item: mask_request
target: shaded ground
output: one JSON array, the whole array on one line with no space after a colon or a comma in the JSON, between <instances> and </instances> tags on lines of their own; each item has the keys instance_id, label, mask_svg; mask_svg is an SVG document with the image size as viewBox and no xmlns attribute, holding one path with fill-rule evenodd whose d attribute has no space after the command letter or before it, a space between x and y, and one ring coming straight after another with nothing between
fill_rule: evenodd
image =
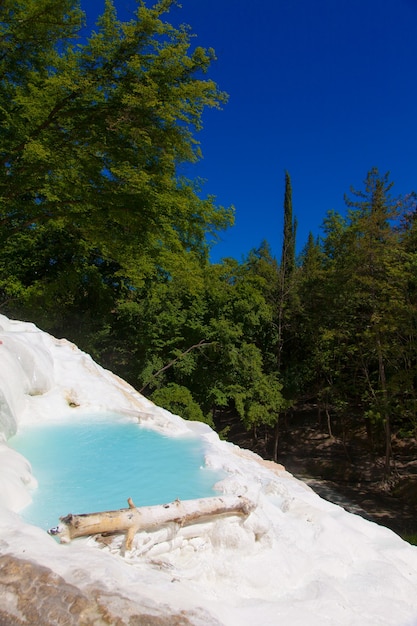
<instances>
[{"instance_id":1,"label":"shaded ground","mask_svg":"<svg viewBox=\"0 0 417 626\"><path fill-rule=\"evenodd\" d=\"M284 465L289 472L306 482L322 497L341 506L347 510L391 529L403 537L417 535L417 440L393 441L393 448L395 463L390 481L384 480L384 457L376 455L371 457L365 432L358 432L345 443L340 436L329 437L325 424L319 425L311 415L292 415L291 424L281 424L278 452L278 461ZM274 444L274 433L264 430L257 432L257 441L229 416L223 416L217 426L228 427L227 439L242 447L251 449L266 459L272 459Z\"/></svg>"}]
</instances>

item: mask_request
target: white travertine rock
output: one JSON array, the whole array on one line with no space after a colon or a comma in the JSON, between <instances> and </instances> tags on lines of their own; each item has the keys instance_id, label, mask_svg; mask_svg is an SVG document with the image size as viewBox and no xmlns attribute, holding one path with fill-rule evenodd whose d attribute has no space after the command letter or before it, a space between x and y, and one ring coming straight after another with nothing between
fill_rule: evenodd
<instances>
[{"instance_id":1,"label":"white travertine rock","mask_svg":"<svg viewBox=\"0 0 417 626\"><path fill-rule=\"evenodd\" d=\"M3 602L0 608L0 622L16 624L37 607L29 601L26 615L19 603L19 572L36 566L33 575L44 581L55 580L63 598L76 598L80 608L78 623L93 624L94 602L100 597L101 607L129 606L129 615L143 615L143 607L150 606L151 615L166 615L166 624L183 624L236 626L308 624L312 626L411 626L417 624L417 550L388 530L325 501L278 465L264 461L253 453L223 441L205 425L187 422L152 404L121 379L104 369L68 341L55 339L31 324L0 317L0 594L9 600L5 622ZM17 513L30 501L29 489L37 485L26 460L8 447L7 439L18 428L24 428L26 424L64 420L98 411L116 412L172 436L188 433L197 434L205 443L207 466L228 472L219 486L221 494L247 496L257 507L247 518L232 517L205 523L198 534L169 525L152 533L137 533L131 551L121 556L121 535L100 544L92 538L75 539L70 545L60 545L42 529L24 523ZM41 606L47 585L39 583L30 594ZM162 611L151 612L162 605Z\"/></svg>"}]
</instances>

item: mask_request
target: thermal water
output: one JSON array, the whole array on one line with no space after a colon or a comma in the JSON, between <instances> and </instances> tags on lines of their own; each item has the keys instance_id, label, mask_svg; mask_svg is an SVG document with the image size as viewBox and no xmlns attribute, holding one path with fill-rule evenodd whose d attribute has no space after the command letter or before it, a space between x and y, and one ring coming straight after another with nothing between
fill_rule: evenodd
<instances>
[{"instance_id":1,"label":"thermal water","mask_svg":"<svg viewBox=\"0 0 417 626\"><path fill-rule=\"evenodd\" d=\"M69 513L79 514L127 507L127 498L131 496L136 506L160 504L178 499L182 500L216 495L214 484L223 477L219 473L205 467L203 442L195 437L168 437L133 422L122 421L115 416L105 415L86 417L81 420L39 425L28 425L20 432L9 440L9 445L22 454L30 461L38 486L32 493L33 502L20 513L24 520L46 529L57 525L60 517Z\"/></svg>"}]
</instances>

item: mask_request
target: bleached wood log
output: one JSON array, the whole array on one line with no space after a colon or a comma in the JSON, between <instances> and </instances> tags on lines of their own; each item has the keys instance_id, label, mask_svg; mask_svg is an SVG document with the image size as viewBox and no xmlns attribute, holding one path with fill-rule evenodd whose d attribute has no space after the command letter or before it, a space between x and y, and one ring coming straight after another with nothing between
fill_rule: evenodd
<instances>
[{"instance_id":1,"label":"bleached wood log","mask_svg":"<svg viewBox=\"0 0 417 626\"><path fill-rule=\"evenodd\" d=\"M69 514L61 518L59 526L48 531L52 535L57 535L62 543L67 543L78 537L100 534L117 533L126 533L126 550L130 550L135 534L140 531L156 529L170 523L176 523L181 527L204 522L214 517L220 517L226 515L238 515L247 516L255 509L255 504L247 498L242 496L216 496L205 498L181 501L177 500L168 504L140 507L136 507L130 497L128 500L129 508L116 510L82 514Z\"/></svg>"}]
</instances>

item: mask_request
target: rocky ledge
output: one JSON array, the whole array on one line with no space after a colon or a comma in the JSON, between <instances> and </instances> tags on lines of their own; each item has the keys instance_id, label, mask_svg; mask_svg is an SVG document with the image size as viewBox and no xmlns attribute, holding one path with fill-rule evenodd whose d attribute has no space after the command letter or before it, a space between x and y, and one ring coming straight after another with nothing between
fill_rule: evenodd
<instances>
[{"instance_id":1,"label":"rocky ledge","mask_svg":"<svg viewBox=\"0 0 417 626\"><path fill-rule=\"evenodd\" d=\"M208 615L181 612L173 613L165 606L149 606L149 600L140 605L116 593L111 594L95 587L83 589L68 583L50 569L30 561L7 554L0 556L0 626L26 626L40 623L44 626L100 626L104 625L121 626L195 626L203 624L214 626L219 623Z\"/></svg>"}]
</instances>

